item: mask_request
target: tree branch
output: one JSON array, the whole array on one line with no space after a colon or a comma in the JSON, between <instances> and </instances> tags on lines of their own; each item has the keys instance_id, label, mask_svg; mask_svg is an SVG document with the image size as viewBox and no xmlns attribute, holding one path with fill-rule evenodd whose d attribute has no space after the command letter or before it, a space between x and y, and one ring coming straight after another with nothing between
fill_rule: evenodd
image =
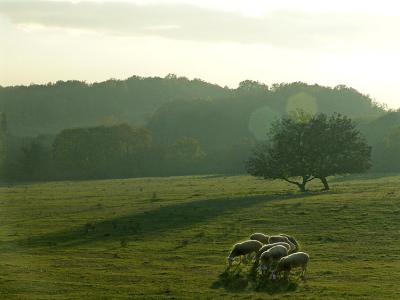
<instances>
[{"instance_id":1,"label":"tree branch","mask_svg":"<svg viewBox=\"0 0 400 300\"><path fill-rule=\"evenodd\" d=\"M300 185L300 183L295 181L290 180L286 178L281 178L284 180L288 182L289 183L293 184Z\"/></svg>"},{"instance_id":2,"label":"tree branch","mask_svg":"<svg viewBox=\"0 0 400 300\"><path fill-rule=\"evenodd\" d=\"M304 182L307 182L311 181L317 178L315 177L311 177Z\"/></svg>"}]
</instances>

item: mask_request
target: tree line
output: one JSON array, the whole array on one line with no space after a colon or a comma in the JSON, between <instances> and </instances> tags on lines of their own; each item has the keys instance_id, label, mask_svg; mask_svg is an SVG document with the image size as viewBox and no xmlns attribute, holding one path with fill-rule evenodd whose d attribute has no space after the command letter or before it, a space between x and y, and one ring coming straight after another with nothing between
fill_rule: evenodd
<instances>
[{"instance_id":1,"label":"tree line","mask_svg":"<svg viewBox=\"0 0 400 300\"><path fill-rule=\"evenodd\" d=\"M3 178L10 180L20 180L24 181L35 180L90 179L121 178L152 176L164 176L215 173L243 173L244 169L242 158L247 157L251 150L252 142L239 144L233 147L206 152L197 139L189 137L180 137L170 144L158 144L153 141L151 132L144 128L133 128L126 124L68 129L61 131L55 138L43 136L39 136L35 138L19 140L18 143L10 143L8 149L5 148L6 158L3 162ZM12 150L17 147L17 151Z\"/></svg>"},{"instance_id":2,"label":"tree line","mask_svg":"<svg viewBox=\"0 0 400 300\"><path fill-rule=\"evenodd\" d=\"M250 80L241 82L236 89L223 88L197 79L191 80L173 75L163 78L150 78L132 77L126 80L110 80L102 83L90 84L73 81L42 85L7 87L0 88L0 109L2 113L0 135L0 165L2 177L11 180L27 180L117 178L145 176L160 176L213 173L237 174L246 172L245 162L256 145L270 137L266 134L276 121L300 108L312 115L325 114L328 118L336 113L348 116L372 148L372 170L380 172L396 172L400 170L400 159L397 154L400 147L400 112L387 110L366 95L346 86L332 88L302 83L276 84L270 86Z\"/></svg>"},{"instance_id":3,"label":"tree line","mask_svg":"<svg viewBox=\"0 0 400 300\"><path fill-rule=\"evenodd\" d=\"M102 82L89 84L81 81L59 81L42 85L34 84L27 86L18 86L0 87L0 112L7 114L9 135L17 136L55 135L65 128L90 127L112 123L126 123L134 127L146 127L150 120L154 123L154 115L157 111L165 116L165 109L172 113L200 108L204 114L222 115L231 119L231 123L245 123L253 111L266 106L280 115L284 114L289 110L296 109L296 101L301 106L311 104L320 112L330 114L336 112L354 118L375 117L386 112L370 98L349 87L341 85L333 88L316 85L310 85L300 82L275 84L268 86L259 82L248 80L241 82L237 88L233 89L208 83L198 79L189 79L171 74L163 78L133 76L125 80L112 79Z\"/></svg>"}]
</instances>

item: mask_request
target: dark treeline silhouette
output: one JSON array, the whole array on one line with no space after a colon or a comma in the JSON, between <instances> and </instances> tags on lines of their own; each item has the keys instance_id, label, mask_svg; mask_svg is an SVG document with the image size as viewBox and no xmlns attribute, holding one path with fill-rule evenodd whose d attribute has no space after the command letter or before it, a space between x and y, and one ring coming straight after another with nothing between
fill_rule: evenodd
<instances>
[{"instance_id":1,"label":"dark treeline silhouette","mask_svg":"<svg viewBox=\"0 0 400 300\"><path fill-rule=\"evenodd\" d=\"M35 136L39 134L50 134L54 135L66 128L95 126L100 124L117 122L122 123L127 123L134 126L144 126L152 113L164 103L178 99L189 100L199 98L203 99L223 97L230 92L218 86L206 83L200 80L189 80L185 78L178 78L174 75L169 75L165 78L143 78L135 76L125 80L116 80L112 79L99 83L88 84L78 81L60 81L43 85L19 86L0 88L0 112L7 113L9 131L11 135L24 136Z\"/></svg>"},{"instance_id":2,"label":"dark treeline silhouette","mask_svg":"<svg viewBox=\"0 0 400 300\"><path fill-rule=\"evenodd\" d=\"M259 140L265 140L270 124L277 119L299 108L311 113L340 113L353 119L372 147L372 171L389 172L400 171L400 159L397 154L400 147L400 112L389 111L375 102L368 96L346 86L338 86L333 88L306 84L301 82L277 84L269 86L250 80L242 81L236 89L224 88L197 79L193 80L168 74L165 78L144 78L135 76L124 80L111 80L92 84L76 81L59 82L43 85L0 87L0 107L1 117L0 140L0 165L2 177L11 180L34 180L135 177L140 176L160 176L214 173L245 173L244 163Z\"/></svg>"}]
</instances>

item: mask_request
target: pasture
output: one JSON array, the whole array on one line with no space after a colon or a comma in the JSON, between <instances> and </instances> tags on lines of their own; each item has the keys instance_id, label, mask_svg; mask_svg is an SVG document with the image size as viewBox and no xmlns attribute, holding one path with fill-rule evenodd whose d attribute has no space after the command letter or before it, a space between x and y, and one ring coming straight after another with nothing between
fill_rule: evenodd
<instances>
[{"instance_id":1,"label":"pasture","mask_svg":"<svg viewBox=\"0 0 400 300\"><path fill-rule=\"evenodd\" d=\"M0 299L253 299L400 299L400 293L400 176L372 177L351 177L331 179L331 192L319 192L320 182L310 184L311 193L298 193L296 187L282 182L265 181L247 176L187 176L181 177L41 183L0 187ZM281 292L255 291L250 285L225 286L218 280L226 265L226 258L234 242L246 239L252 232L289 233L296 237L311 258L306 282L299 282L292 291Z\"/></svg>"}]
</instances>

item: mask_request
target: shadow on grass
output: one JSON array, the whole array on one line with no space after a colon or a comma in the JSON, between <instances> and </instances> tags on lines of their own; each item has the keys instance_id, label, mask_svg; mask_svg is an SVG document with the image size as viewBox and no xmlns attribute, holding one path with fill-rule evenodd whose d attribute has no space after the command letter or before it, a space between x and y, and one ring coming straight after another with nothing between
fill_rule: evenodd
<instances>
[{"instance_id":1,"label":"shadow on grass","mask_svg":"<svg viewBox=\"0 0 400 300\"><path fill-rule=\"evenodd\" d=\"M295 291L298 287L298 283L290 280L281 279L271 280L265 276L261 276L252 270L247 274L242 271L242 269L238 269L238 271L233 272L225 271L219 275L219 279L212 283L211 288L215 289L222 288L230 292L239 292L252 290L252 291L268 293L270 295L291 292Z\"/></svg>"},{"instance_id":2,"label":"shadow on grass","mask_svg":"<svg viewBox=\"0 0 400 300\"><path fill-rule=\"evenodd\" d=\"M82 226L34 237L19 240L11 242L9 246L14 248L15 246L26 248L49 246L54 247L69 247L82 245L103 240L123 240L148 239L166 232L191 226L219 216L224 213L233 211L253 206L266 201L279 201L279 200L300 198L317 195L316 193L263 195L232 198L206 199L168 205L157 208L153 210L142 212L98 222L89 222ZM8 246L3 243L3 246Z\"/></svg>"},{"instance_id":3,"label":"shadow on grass","mask_svg":"<svg viewBox=\"0 0 400 300\"><path fill-rule=\"evenodd\" d=\"M225 290L233 292L239 292L248 289L249 283L252 282L251 278L247 275L243 273L241 269L237 270L239 271L233 272L225 271L219 275L219 277L211 286L211 288L215 289L220 288L225 288Z\"/></svg>"}]
</instances>

